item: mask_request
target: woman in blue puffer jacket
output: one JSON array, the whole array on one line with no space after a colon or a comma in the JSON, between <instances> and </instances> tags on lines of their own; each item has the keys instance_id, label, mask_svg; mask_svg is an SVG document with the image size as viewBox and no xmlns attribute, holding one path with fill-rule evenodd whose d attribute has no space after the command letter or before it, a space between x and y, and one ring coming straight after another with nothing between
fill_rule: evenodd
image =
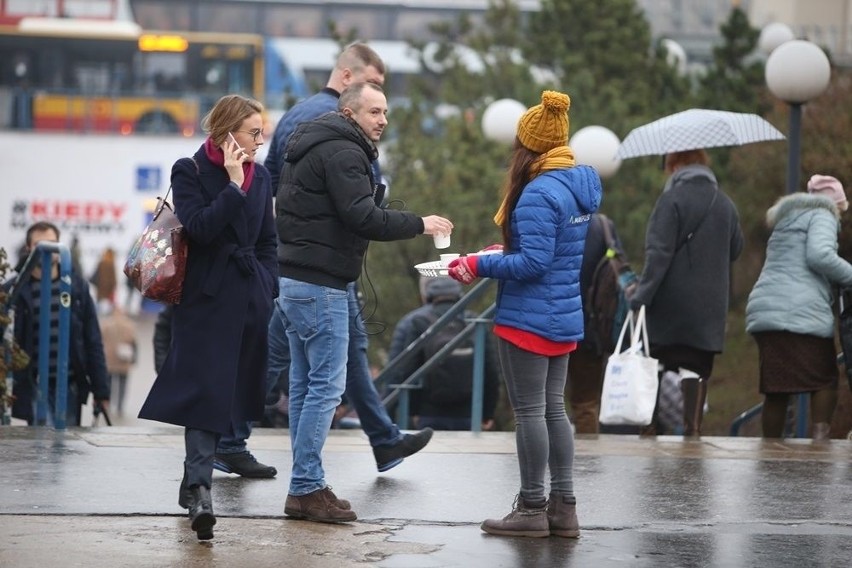
<instances>
[{"instance_id":1,"label":"woman in blue puffer jacket","mask_svg":"<svg viewBox=\"0 0 852 568\"><path fill-rule=\"evenodd\" d=\"M838 375L834 338L833 283L844 287L852 286L852 265L837 255L840 214L849 207L842 185L832 176L814 175L808 183L808 194L798 193L782 197L767 213L767 222L772 231L767 247L766 259L760 275L749 296L746 313L746 330L754 336L759 349L760 391L765 398L762 414L763 437L782 438L790 395L807 392L811 393L812 439L827 439L837 398Z\"/></svg>"},{"instance_id":2,"label":"woman in blue puffer jacket","mask_svg":"<svg viewBox=\"0 0 852 568\"><path fill-rule=\"evenodd\" d=\"M509 398L515 415L521 487L512 512L502 519L488 519L481 524L482 531L495 535L538 537L553 535L572 538L580 536L572 478L574 447L573 431L565 411L564 393L569 355L583 338L583 317L579 278L589 220L599 206L602 192L600 180L595 170L587 166L576 166L572 150L567 146L569 97L563 93L544 91L541 104L530 108L520 119L506 186L505 199L494 221L503 229L504 254L461 257L450 264L450 276L468 285L477 276L499 279L494 331L498 338L498 351ZM550 467L550 496L546 498L545 475Z\"/></svg>"}]
</instances>

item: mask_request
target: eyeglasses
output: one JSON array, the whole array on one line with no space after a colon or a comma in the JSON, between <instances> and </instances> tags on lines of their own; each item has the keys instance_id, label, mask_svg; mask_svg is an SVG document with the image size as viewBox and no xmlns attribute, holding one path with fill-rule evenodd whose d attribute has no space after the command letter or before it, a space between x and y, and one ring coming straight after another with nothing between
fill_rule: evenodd
<instances>
[{"instance_id":1,"label":"eyeglasses","mask_svg":"<svg viewBox=\"0 0 852 568\"><path fill-rule=\"evenodd\" d=\"M255 129L248 131L238 130L238 132L242 132L247 133L251 135L254 142L255 142L260 138L263 136L263 130L261 129Z\"/></svg>"}]
</instances>

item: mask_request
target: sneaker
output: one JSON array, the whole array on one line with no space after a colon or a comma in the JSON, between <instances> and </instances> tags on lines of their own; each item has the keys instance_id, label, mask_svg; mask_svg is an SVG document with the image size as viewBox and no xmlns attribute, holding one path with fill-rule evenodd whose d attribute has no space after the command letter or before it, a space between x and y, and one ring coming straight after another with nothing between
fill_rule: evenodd
<instances>
[{"instance_id":1,"label":"sneaker","mask_svg":"<svg viewBox=\"0 0 852 568\"><path fill-rule=\"evenodd\" d=\"M216 469L225 473L232 473L249 478L274 478L277 474L277 470L275 467L266 465L259 462L256 459L248 450L244 452L226 454L216 453L213 466Z\"/></svg>"},{"instance_id":2,"label":"sneaker","mask_svg":"<svg viewBox=\"0 0 852 568\"><path fill-rule=\"evenodd\" d=\"M402 463L403 459L416 453L425 447L431 439L434 431L428 427L415 434L405 434L401 441L393 445L387 446L378 446L373 448L374 455L379 472L385 472Z\"/></svg>"},{"instance_id":3,"label":"sneaker","mask_svg":"<svg viewBox=\"0 0 852 568\"><path fill-rule=\"evenodd\" d=\"M301 496L289 494L286 499L284 512L286 516L298 519L327 523L337 523L348 522L357 520L357 515L350 509L343 509L337 505L338 500L327 487Z\"/></svg>"},{"instance_id":4,"label":"sneaker","mask_svg":"<svg viewBox=\"0 0 852 568\"><path fill-rule=\"evenodd\" d=\"M537 538L548 537L551 533L548 521L546 503L537 507L526 504L524 499L518 495L515 500L512 512L501 519L488 519L481 524L481 530L491 535L530 537Z\"/></svg>"}]
</instances>

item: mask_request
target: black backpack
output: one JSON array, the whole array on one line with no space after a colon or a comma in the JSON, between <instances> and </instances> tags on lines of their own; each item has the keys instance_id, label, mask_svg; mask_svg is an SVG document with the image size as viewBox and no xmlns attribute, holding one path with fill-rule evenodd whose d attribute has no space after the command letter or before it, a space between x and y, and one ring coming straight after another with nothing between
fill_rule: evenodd
<instances>
[{"instance_id":1,"label":"black backpack","mask_svg":"<svg viewBox=\"0 0 852 568\"><path fill-rule=\"evenodd\" d=\"M599 218L602 225L607 251L597 263L584 301L584 305L588 316L588 326L584 332L597 348L599 354L613 353L620 332L629 311L629 299L637 284L637 276L631 268L623 252L617 246L610 230L608 219L600 213Z\"/></svg>"},{"instance_id":2,"label":"black backpack","mask_svg":"<svg viewBox=\"0 0 852 568\"><path fill-rule=\"evenodd\" d=\"M452 405L470 402L472 394L474 345L473 334L470 335L457 345L455 349L427 373L424 379L423 390L424 399L434 405ZM423 354L423 362L427 361L463 331L468 326L464 319L457 317L448 322L443 328L426 340L422 346ZM433 325L440 316L431 309L426 316L429 326Z\"/></svg>"}]
</instances>

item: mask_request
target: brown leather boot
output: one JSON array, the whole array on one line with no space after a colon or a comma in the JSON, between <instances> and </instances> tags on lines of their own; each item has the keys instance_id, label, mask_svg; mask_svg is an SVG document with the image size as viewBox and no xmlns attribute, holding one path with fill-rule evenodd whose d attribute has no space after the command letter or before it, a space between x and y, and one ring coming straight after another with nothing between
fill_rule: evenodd
<instances>
[{"instance_id":1,"label":"brown leather boot","mask_svg":"<svg viewBox=\"0 0 852 568\"><path fill-rule=\"evenodd\" d=\"M599 426L598 419L600 412L600 406L599 401L571 402L573 422L575 427L575 433L580 434L595 434L599 433Z\"/></svg>"},{"instance_id":2,"label":"brown leather boot","mask_svg":"<svg viewBox=\"0 0 852 568\"><path fill-rule=\"evenodd\" d=\"M343 508L337 504L349 504L343 500L339 500L329 488L325 488L300 496L289 494L286 499L284 513L290 517L318 522L331 523L337 523L348 522L357 520L357 515L350 509Z\"/></svg>"},{"instance_id":3,"label":"brown leather boot","mask_svg":"<svg viewBox=\"0 0 852 568\"><path fill-rule=\"evenodd\" d=\"M688 377L681 380L681 389L683 393L683 402L684 436L700 436L705 402L707 393L707 382L705 379Z\"/></svg>"},{"instance_id":4,"label":"brown leather boot","mask_svg":"<svg viewBox=\"0 0 852 568\"><path fill-rule=\"evenodd\" d=\"M830 440L831 436L831 424L824 422L818 422L813 424L812 431L812 440L816 442L824 442Z\"/></svg>"},{"instance_id":5,"label":"brown leather boot","mask_svg":"<svg viewBox=\"0 0 852 568\"><path fill-rule=\"evenodd\" d=\"M525 503L523 498L518 495L515 500L512 512L501 519L487 519L481 525L481 530L489 534L504 536L536 537L537 538L550 536L546 505L538 507L530 507Z\"/></svg>"},{"instance_id":6,"label":"brown leather boot","mask_svg":"<svg viewBox=\"0 0 852 568\"><path fill-rule=\"evenodd\" d=\"M547 518L551 535L569 538L578 538L580 534L579 525L576 513L576 502L575 497L563 494L551 493L547 508Z\"/></svg>"}]
</instances>

